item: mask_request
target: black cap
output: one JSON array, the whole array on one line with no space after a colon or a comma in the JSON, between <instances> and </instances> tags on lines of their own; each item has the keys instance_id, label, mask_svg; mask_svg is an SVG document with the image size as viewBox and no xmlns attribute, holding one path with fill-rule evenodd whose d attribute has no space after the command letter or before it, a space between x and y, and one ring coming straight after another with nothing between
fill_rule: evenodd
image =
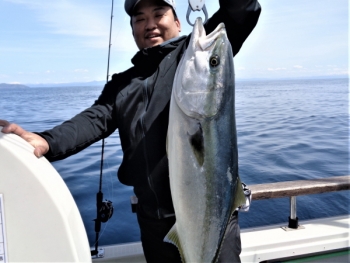
<instances>
[{"instance_id":1,"label":"black cap","mask_svg":"<svg viewBox=\"0 0 350 263\"><path fill-rule=\"evenodd\" d=\"M145 0L125 0L125 9L126 13L130 16L132 16L132 13L135 6L141 1L147 1ZM165 3L170 6L175 10L175 0L161 0Z\"/></svg>"}]
</instances>

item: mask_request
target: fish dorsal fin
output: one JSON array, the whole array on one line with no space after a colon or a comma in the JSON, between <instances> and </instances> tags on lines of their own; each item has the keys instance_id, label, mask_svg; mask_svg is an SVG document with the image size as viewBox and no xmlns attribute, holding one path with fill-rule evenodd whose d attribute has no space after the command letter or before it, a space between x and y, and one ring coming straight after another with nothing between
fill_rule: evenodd
<instances>
[{"instance_id":1,"label":"fish dorsal fin","mask_svg":"<svg viewBox=\"0 0 350 263\"><path fill-rule=\"evenodd\" d=\"M165 237L163 241L166 242L170 243L176 246L177 247L181 257L182 262L184 263L185 261L185 260L182 247L181 244L177 231L176 222Z\"/></svg>"}]
</instances>

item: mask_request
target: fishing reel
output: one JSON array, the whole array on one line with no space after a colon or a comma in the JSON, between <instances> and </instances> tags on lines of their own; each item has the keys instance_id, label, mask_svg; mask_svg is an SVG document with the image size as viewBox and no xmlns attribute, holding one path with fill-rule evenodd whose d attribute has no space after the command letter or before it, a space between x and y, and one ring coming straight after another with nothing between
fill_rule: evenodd
<instances>
[{"instance_id":1,"label":"fishing reel","mask_svg":"<svg viewBox=\"0 0 350 263\"><path fill-rule=\"evenodd\" d=\"M97 212L97 216L99 221L104 223L106 222L112 217L114 209L111 201L107 200L106 200L102 202L100 208Z\"/></svg>"},{"instance_id":2,"label":"fishing reel","mask_svg":"<svg viewBox=\"0 0 350 263\"><path fill-rule=\"evenodd\" d=\"M101 230L101 223L105 223L112 217L114 209L113 208L112 202L108 200L102 201L103 199L103 192L99 191L96 196L97 213L97 217L98 218L94 219L95 223L95 230L96 234L95 249L91 251L91 256L99 258L104 256L104 250L100 248L99 250L98 246L99 234Z\"/></svg>"}]
</instances>

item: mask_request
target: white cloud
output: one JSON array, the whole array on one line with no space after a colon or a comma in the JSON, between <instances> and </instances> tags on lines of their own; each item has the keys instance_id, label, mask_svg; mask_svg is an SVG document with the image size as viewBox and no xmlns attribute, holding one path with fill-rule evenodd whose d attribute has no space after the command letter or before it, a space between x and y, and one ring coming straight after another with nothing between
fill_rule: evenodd
<instances>
[{"instance_id":1,"label":"white cloud","mask_svg":"<svg viewBox=\"0 0 350 263\"><path fill-rule=\"evenodd\" d=\"M89 71L86 69L75 69L74 72L79 73L85 73Z\"/></svg>"},{"instance_id":2,"label":"white cloud","mask_svg":"<svg viewBox=\"0 0 350 263\"><path fill-rule=\"evenodd\" d=\"M294 65L293 68L302 69L303 67L304 66L298 65Z\"/></svg>"},{"instance_id":3,"label":"white cloud","mask_svg":"<svg viewBox=\"0 0 350 263\"><path fill-rule=\"evenodd\" d=\"M344 68L334 67L336 68L333 68L330 72L329 71L330 75L349 75L348 69Z\"/></svg>"},{"instance_id":4,"label":"white cloud","mask_svg":"<svg viewBox=\"0 0 350 263\"><path fill-rule=\"evenodd\" d=\"M19 0L6 0L9 2L26 6L28 8L34 10L39 20L45 23L49 27L53 29L53 33L60 34L82 36L106 36L108 33L109 26L107 18L98 12L95 6L83 5L80 3L68 0L60 1L33 0L29 1Z\"/></svg>"},{"instance_id":5,"label":"white cloud","mask_svg":"<svg viewBox=\"0 0 350 263\"><path fill-rule=\"evenodd\" d=\"M90 1L72 0L51 1L43 0L33 0L29 1L23 0L5 0L5 1L24 6L36 17L38 21L42 22L45 27L50 28L51 33L66 36L75 36L80 37L81 44L85 47L94 48L104 48L108 47L108 43L110 26L110 3ZM129 17L124 11L124 1L118 1L114 6L112 32L112 47L122 51L134 51L136 46L133 39L129 22Z\"/></svg>"},{"instance_id":6,"label":"white cloud","mask_svg":"<svg viewBox=\"0 0 350 263\"><path fill-rule=\"evenodd\" d=\"M287 68L283 67L279 67L275 68L269 68L266 70L271 71L276 71L287 70Z\"/></svg>"},{"instance_id":7,"label":"white cloud","mask_svg":"<svg viewBox=\"0 0 350 263\"><path fill-rule=\"evenodd\" d=\"M9 76L5 74L0 74L0 79L4 78L8 78Z\"/></svg>"},{"instance_id":8,"label":"white cloud","mask_svg":"<svg viewBox=\"0 0 350 263\"><path fill-rule=\"evenodd\" d=\"M52 34L63 35L69 37L79 37L78 43L76 39L70 40L89 48L93 48L104 49L108 48L109 32L111 19L110 15L111 9L111 3L102 1L66 0L55 1L39 0L5 0L5 1L24 6L35 15L38 21L42 22L42 24L50 29ZM124 1L114 1L112 33L112 48L121 51L130 51L135 52L138 50L133 37L130 25L130 19L124 10Z\"/></svg>"}]
</instances>

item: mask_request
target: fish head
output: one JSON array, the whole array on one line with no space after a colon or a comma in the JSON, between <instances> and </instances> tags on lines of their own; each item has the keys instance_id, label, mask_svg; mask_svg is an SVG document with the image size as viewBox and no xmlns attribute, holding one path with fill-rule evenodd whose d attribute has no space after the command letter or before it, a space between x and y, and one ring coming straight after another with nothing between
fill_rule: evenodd
<instances>
[{"instance_id":1,"label":"fish head","mask_svg":"<svg viewBox=\"0 0 350 263\"><path fill-rule=\"evenodd\" d=\"M232 48L227 36L224 23L219 24L213 32L207 35L204 27L201 18L197 18L188 47L180 62L175 78L174 92L177 104L186 115L196 118L212 118L216 116L220 110L225 100L232 94L234 87L234 76Z\"/></svg>"}]
</instances>

